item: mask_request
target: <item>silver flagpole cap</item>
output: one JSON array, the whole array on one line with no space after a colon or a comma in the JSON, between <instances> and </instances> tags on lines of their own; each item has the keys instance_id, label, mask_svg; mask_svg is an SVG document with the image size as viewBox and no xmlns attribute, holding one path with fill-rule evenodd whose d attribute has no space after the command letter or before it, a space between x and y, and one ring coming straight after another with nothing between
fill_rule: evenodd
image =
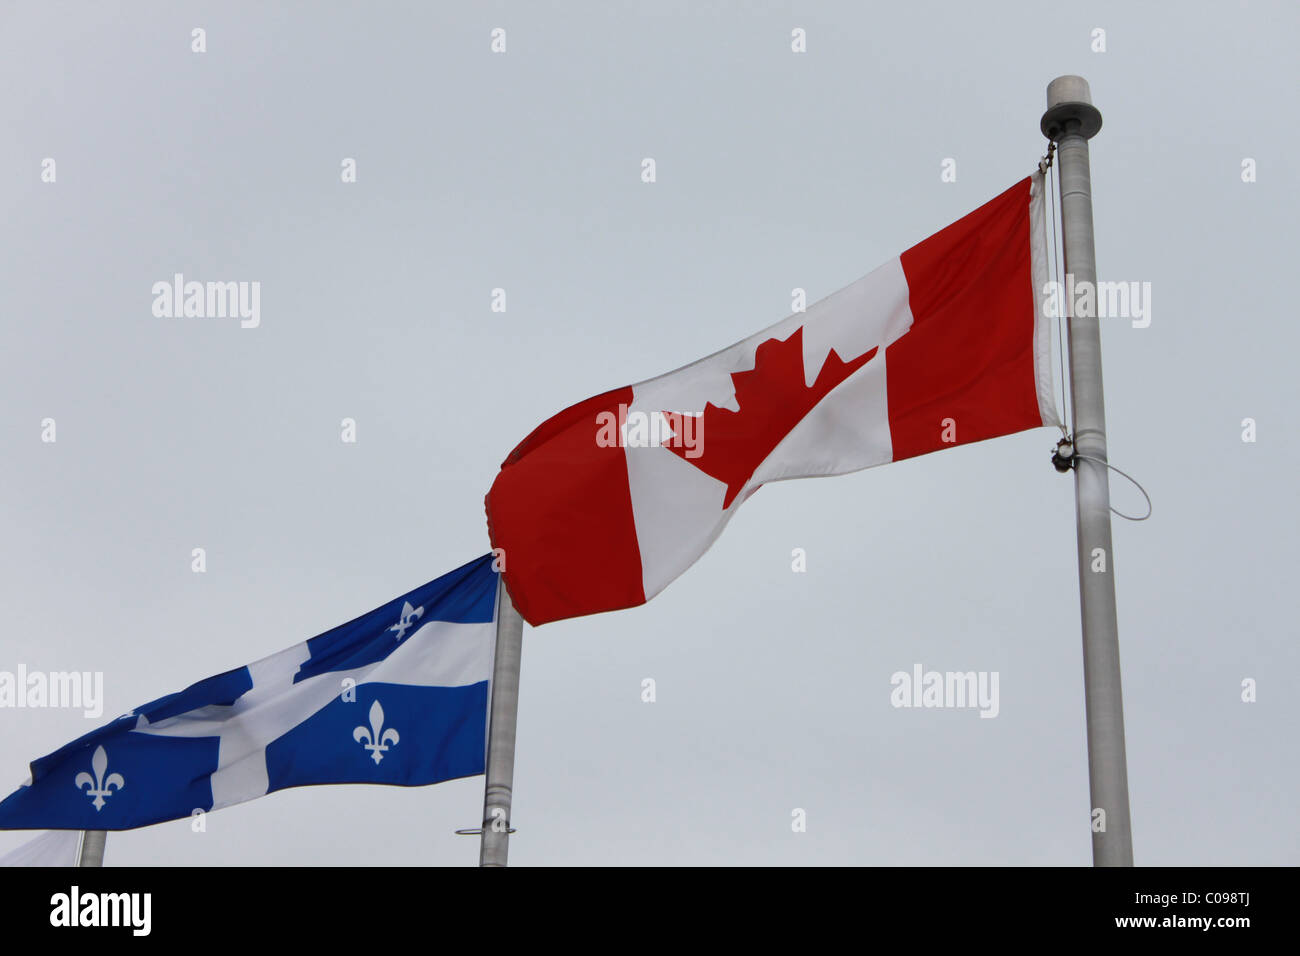
<instances>
[{"instance_id":1,"label":"silver flagpole cap","mask_svg":"<svg viewBox=\"0 0 1300 956\"><path fill-rule=\"evenodd\" d=\"M1086 139L1092 138L1102 127L1101 113L1093 106L1088 82L1080 76L1066 75L1054 79L1047 87L1047 110L1040 120L1040 129L1047 138L1055 140L1064 133L1077 131Z\"/></svg>"}]
</instances>

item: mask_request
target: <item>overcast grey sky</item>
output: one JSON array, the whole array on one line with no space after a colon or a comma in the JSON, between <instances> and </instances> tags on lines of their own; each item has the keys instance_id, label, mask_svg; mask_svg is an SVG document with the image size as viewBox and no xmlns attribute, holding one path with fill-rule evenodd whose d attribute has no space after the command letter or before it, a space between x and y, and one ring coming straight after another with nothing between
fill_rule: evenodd
<instances>
[{"instance_id":1,"label":"overcast grey sky","mask_svg":"<svg viewBox=\"0 0 1300 956\"><path fill-rule=\"evenodd\" d=\"M0 7L0 323L0 669L103 671L106 718L319 633L488 551L482 500L504 455L541 420L577 400L693 361L782 319L795 286L821 299L1028 175L1045 147L1038 128L1047 82L1065 72L1087 76L1106 125L1091 145L1099 276L1153 283L1151 326L1102 324L1111 460L1150 490L1155 516L1114 528L1135 858L1139 864L1300 864L1296 595L1296 323L1286 290L1295 271L1297 4L1276 3L516 3L3 3ZM753 496L702 561L645 607L525 630L511 864L1085 864L1091 861L1072 482L1048 464L1056 432L1043 429L832 479L777 483ZM205 834L181 821L108 836L107 864L476 864L478 841L451 833L480 819L482 778L420 789L336 785L287 791L209 815ZM1000 714L891 708L891 674L917 665L1000 673ZM179 271L193 279L261 282L261 324L153 316L151 286ZM0 710L0 791L17 787L31 761L94 727L78 710ZM1115 506L1141 513L1141 496L1116 479ZM642 158L656 159L657 183L640 182ZM340 441L341 419L356 419L358 442ZM194 547L207 549L207 573L191 573ZM791 572L791 549L806 549L807 573ZM343 158L356 159L357 183L340 182ZM806 29L807 53L791 53L792 29ZM41 442L42 419L56 419L57 443ZM940 182L943 159L956 159L957 182ZM193 28L206 30L206 53L190 52ZM507 312L489 310L496 287L507 289ZM642 679L656 680L657 702L641 702ZM1257 703L1241 701L1244 679L1258 681ZM507 52L490 52L495 27L506 30ZM0 853L32 835L1 832ZM1258 182L1242 182L1244 158L1256 160Z\"/></svg>"}]
</instances>

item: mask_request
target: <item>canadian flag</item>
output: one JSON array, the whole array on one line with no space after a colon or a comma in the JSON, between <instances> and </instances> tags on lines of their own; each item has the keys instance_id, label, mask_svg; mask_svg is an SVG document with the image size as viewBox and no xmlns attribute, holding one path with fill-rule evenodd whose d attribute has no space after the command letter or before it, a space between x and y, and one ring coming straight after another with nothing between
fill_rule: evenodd
<instances>
[{"instance_id":1,"label":"canadian flag","mask_svg":"<svg viewBox=\"0 0 1300 956\"><path fill-rule=\"evenodd\" d=\"M845 288L740 343L658 378L606 392L566 409L538 426L507 458L485 500L491 544L504 552L503 580L518 611L532 625L643 604L705 553L741 503L765 482L842 474L960 444L1058 423L1051 376L1050 331L1041 297L1048 279L1042 176L1037 173Z\"/></svg>"}]
</instances>

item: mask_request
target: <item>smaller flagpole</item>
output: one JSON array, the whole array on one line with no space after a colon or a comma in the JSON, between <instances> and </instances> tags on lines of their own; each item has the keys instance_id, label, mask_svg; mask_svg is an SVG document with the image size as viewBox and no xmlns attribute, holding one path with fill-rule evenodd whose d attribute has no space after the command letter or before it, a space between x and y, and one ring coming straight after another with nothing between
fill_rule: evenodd
<instances>
[{"instance_id":1,"label":"smaller flagpole","mask_svg":"<svg viewBox=\"0 0 1300 956\"><path fill-rule=\"evenodd\" d=\"M102 867L106 841L106 830L89 830L82 832L78 850L77 867Z\"/></svg>"},{"instance_id":2,"label":"smaller flagpole","mask_svg":"<svg viewBox=\"0 0 1300 956\"><path fill-rule=\"evenodd\" d=\"M480 862L480 867L505 867L507 863L510 826L522 643L523 620L514 606L501 579L499 586L497 612L497 631L492 680Z\"/></svg>"}]
</instances>

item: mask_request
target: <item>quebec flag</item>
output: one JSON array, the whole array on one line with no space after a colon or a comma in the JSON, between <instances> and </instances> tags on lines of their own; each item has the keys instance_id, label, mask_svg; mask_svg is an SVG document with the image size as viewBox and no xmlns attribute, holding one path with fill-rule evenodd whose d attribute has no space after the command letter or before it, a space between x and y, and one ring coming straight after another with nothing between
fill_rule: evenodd
<instances>
[{"instance_id":1,"label":"quebec flag","mask_svg":"<svg viewBox=\"0 0 1300 956\"><path fill-rule=\"evenodd\" d=\"M342 782L419 786L483 773L497 617L498 579L491 553L351 621L266 659L207 679L141 707L32 763L30 780L0 803L0 828L123 830L190 816L195 809L211 811L290 787Z\"/></svg>"}]
</instances>

